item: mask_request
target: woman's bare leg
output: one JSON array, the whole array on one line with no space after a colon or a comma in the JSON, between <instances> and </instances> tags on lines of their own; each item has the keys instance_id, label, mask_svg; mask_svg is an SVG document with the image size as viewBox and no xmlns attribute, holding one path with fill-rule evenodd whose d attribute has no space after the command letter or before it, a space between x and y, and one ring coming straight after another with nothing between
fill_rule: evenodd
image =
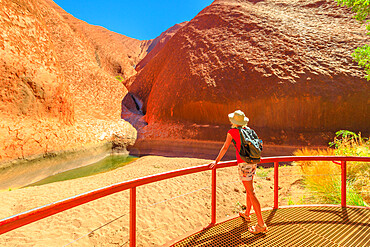
<instances>
[{"instance_id":1,"label":"woman's bare leg","mask_svg":"<svg viewBox=\"0 0 370 247\"><path fill-rule=\"evenodd\" d=\"M249 216L250 214L251 209L252 205L250 197L249 198L247 191L246 193L246 206L245 215Z\"/></svg>"},{"instance_id":2,"label":"woman's bare leg","mask_svg":"<svg viewBox=\"0 0 370 247\"><path fill-rule=\"evenodd\" d=\"M253 179L250 181L242 181L248 195L247 197L249 198L256 214L258 223L260 226L264 226L264 221L262 217L261 208L260 204L256 196L253 185ZM247 206L248 208L248 205Z\"/></svg>"}]
</instances>

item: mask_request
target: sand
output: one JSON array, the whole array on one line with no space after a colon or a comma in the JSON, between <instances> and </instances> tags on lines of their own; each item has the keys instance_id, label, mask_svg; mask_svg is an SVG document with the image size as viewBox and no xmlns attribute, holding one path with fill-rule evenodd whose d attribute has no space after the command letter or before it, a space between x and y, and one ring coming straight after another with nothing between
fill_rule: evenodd
<instances>
[{"instance_id":1,"label":"sand","mask_svg":"<svg viewBox=\"0 0 370 247\"><path fill-rule=\"evenodd\" d=\"M128 246L129 210L129 191L123 191L88 203L57 214L4 234L0 236L1 246ZM137 246L160 246L188 232L200 227L205 226L210 222L211 204L211 171L193 174L154 183L137 188ZM184 158L168 158L157 156L145 156L124 167L108 172L88 177L44 185L40 186L0 192L0 217L3 218L68 197L109 185L131 179L172 170L209 163L211 160ZM230 167L217 170L217 220L236 214L245 202L245 191L237 176L237 167ZM280 204L287 204L289 200L297 202L302 195L301 176L295 174L299 173L299 166L280 167ZM273 170L262 169L258 171L255 181L255 188L262 207L273 207ZM292 190L296 191L294 200L291 196Z\"/></svg>"}]
</instances>

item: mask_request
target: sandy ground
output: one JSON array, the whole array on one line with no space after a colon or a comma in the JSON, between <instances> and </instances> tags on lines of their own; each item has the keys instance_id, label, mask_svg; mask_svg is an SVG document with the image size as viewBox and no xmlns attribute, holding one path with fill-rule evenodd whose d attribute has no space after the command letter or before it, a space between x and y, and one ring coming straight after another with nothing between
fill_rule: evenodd
<instances>
[{"instance_id":1,"label":"sandy ground","mask_svg":"<svg viewBox=\"0 0 370 247\"><path fill-rule=\"evenodd\" d=\"M85 204L49 217L4 234L0 236L1 246L128 246L129 208L129 191L124 191ZM154 183L137 188L137 246L160 246L181 235L196 228L207 225L210 221L211 203L211 171L193 174ZM83 178L16 190L0 192L0 218L4 218L42 205L105 186L131 179L176 169L209 163L211 160L184 158L168 158L157 156L145 156L124 167L105 173ZM217 218L221 219L227 216L235 215L245 203L245 191L242 184L238 180L236 167L217 169ZM279 192L281 206L290 203L299 204L306 196L301 184L301 178L298 166L280 167ZM273 169L259 169L255 181L255 188L262 207L273 207Z\"/></svg>"}]
</instances>

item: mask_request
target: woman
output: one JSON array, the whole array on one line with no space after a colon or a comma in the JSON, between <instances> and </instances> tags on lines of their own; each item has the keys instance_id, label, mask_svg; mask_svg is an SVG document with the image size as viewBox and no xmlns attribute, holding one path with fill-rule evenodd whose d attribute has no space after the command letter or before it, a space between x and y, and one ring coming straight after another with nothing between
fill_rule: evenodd
<instances>
[{"instance_id":1,"label":"woman","mask_svg":"<svg viewBox=\"0 0 370 247\"><path fill-rule=\"evenodd\" d=\"M246 210L244 213L240 211L239 215L247 221L250 222L250 212L252 205L256 214L258 223L254 226L248 228L249 231L254 234L262 233L266 233L268 229L262 217L261 208L259 201L256 196L253 185L253 179L255 175L256 171L256 164L248 164L240 157L239 152L241 144L240 136L239 131L237 128L246 126L249 120L242 111L238 110L228 115L229 119L232 124L232 128L228 131L227 135L226 140L217 157L215 161L210 164L209 168L213 169L223 157L228 149L231 142L234 140L236 144L236 157L237 159L239 176L246 190Z\"/></svg>"}]
</instances>

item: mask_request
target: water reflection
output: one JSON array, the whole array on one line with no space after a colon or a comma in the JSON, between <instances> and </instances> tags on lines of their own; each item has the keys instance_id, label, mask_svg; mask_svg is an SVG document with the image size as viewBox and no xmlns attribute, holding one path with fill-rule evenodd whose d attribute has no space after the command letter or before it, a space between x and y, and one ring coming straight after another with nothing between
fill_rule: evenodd
<instances>
[{"instance_id":1,"label":"water reflection","mask_svg":"<svg viewBox=\"0 0 370 247\"><path fill-rule=\"evenodd\" d=\"M77 178L90 176L96 174L105 172L110 171L128 164L133 161L137 159L137 157L129 155L111 155L95 163L85 166L63 172L53 175L34 183L28 185L23 187L37 186L55 182L68 180Z\"/></svg>"}]
</instances>

